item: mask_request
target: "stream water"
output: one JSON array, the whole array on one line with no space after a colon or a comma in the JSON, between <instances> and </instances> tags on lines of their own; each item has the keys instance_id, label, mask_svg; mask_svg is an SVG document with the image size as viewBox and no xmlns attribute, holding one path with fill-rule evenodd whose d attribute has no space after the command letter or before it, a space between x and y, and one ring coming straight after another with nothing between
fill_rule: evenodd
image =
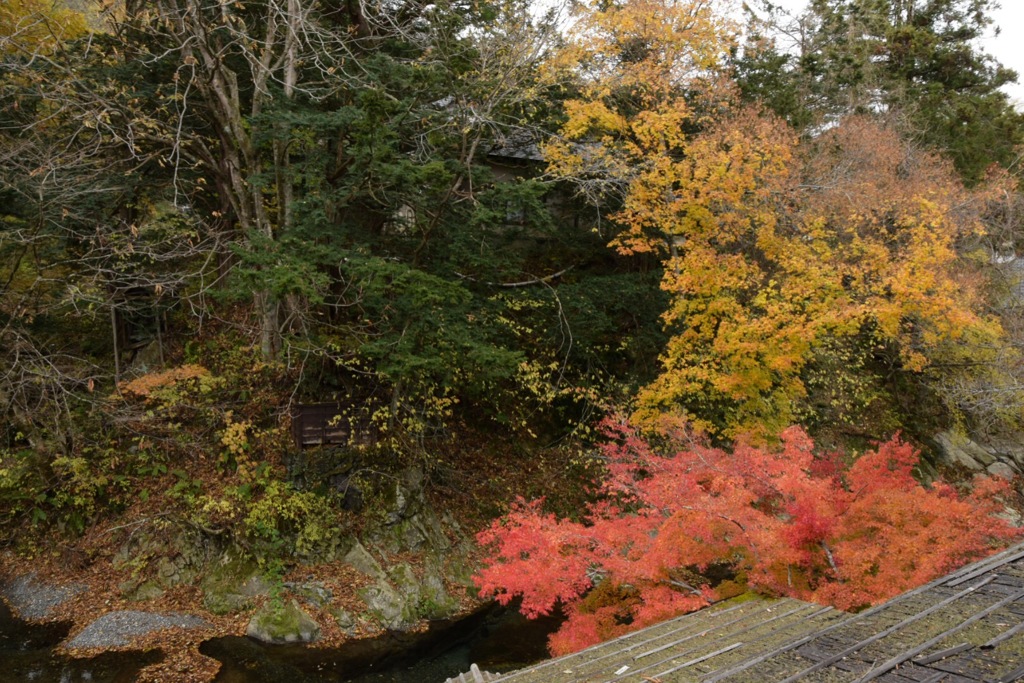
<instances>
[{"instance_id":1,"label":"stream water","mask_svg":"<svg viewBox=\"0 0 1024 683\"><path fill-rule=\"evenodd\" d=\"M212 639L201 645L201 652L222 662L222 669L216 680L221 683L438 683L469 669L471 662L493 672L512 670L547 657L546 638L561 623L558 617L527 621L514 610L492 606L464 619L434 622L426 633L392 633L371 639L358 640L334 650L303 646L266 646L248 638L228 637ZM142 667L161 660L161 652L126 652L108 653L89 659L74 659L61 654L54 647L68 635L68 624L34 625L15 618L5 603L0 599L0 683L23 683L34 680L43 683L130 683Z\"/></svg>"},{"instance_id":2,"label":"stream water","mask_svg":"<svg viewBox=\"0 0 1024 683\"><path fill-rule=\"evenodd\" d=\"M70 626L66 624L51 624L41 625L29 624L14 617L6 604L0 599L0 683L23 683L27 681L37 681L41 683L132 683L141 667L160 661L160 652L130 652L108 653L89 659L73 659L56 651L55 646L67 636Z\"/></svg>"},{"instance_id":3,"label":"stream water","mask_svg":"<svg viewBox=\"0 0 1024 683\"><path fill-rule=\"evenodd\" d=\"M516 610L492 606L460 620L434 622L426 633L391 633L375 638L355 641L337 649L321 649L299 646L264 646L248 638L228 637L205 641L200 651L222 662L222 669L216 681L222 683L439 683L469 669L471 662L493 672L508 671L547 658L547 636L559 626L562 620L559 616L526 621Z\"/></svg>"}]
</instances>

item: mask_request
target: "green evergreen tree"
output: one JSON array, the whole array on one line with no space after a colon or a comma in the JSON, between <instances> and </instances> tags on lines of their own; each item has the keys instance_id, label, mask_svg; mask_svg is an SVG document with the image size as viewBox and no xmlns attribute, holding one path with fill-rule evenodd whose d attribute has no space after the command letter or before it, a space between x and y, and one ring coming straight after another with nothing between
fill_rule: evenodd
<instances>
[{"instance_id":1,"label":"green evergreen tree","mask_svg":"<svg viewBox=\"0 0 1024 683\"><path fill-rule=\"evenodd\" d=\"M252 2L212 6L190 0L161 0L155 5L131 5L111 28L65 43L53 58L6 54L0 81L7 105L0 146L16 163L0 171L9 209L0 275L18 288L26 252L39 272L58 265L73 297L43 277L64 312L89 323L90 352L68 347L64 359L89 366L93 381L120 380L130 355L124 333L110 331L183 300L188 311L230 320L272 360L302 358L303 371L326 380L300 387L301 397L374 393L383 415L425 431L448 424L454 405L472 405L476 415L520 426L539 406L581 413L597 393L575 390L650 367L659 340L657 278L610 256L603 239L542 173L536 144L546 134L562 85L539 67L558 38L557 17L536 17L525 0L433 5L354 4L341 9L321 2ZM616 300L626 290L650 303L623 309ZM45 208L41 234L27 227ZM72 392L86 386L79 373L73 373Z\"/></svg>"},{"instance_id":2,"label":"green evergreen tree","mask_svg":"<svg viewBox=\"0 0 1024 683\"><path fill-rule=\"evenodd\" d=\"M737 60L738 79L748 97L760 99L799 128L812 130L850 113L896 112L907 120L911 134L949 156L967 182L978 182L992 163L1009 164L1015 157L1015 147L1024 141L1024 120L999 88L1016 80L1017 75L978 48L978 40L992 28L991 13L995 0L812 0L804 13L792 17L765 0L751 12L752 28L746 49Z\"/></svg>"}]
</instances>

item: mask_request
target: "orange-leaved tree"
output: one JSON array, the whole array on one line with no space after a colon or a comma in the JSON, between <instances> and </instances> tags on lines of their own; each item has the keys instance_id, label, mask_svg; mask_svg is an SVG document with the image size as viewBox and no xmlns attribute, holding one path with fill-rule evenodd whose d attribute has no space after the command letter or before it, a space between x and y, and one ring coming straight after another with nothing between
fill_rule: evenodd
<instances>
[{"instance_id":1,"label":"orange-leaved tree","mask_svg":"<svg viewBox=\"0 0 1024 683\"><path fill-rule=\"evenodd\" d=\"M638 2L597 2L584 4L565 48L552 62L577 76L579 96L565 103L566 120L557 139L544 147L552 175L573 181L592 198L616 207L611 217L619 229L612 242L622 253L655 252L666 258L665 288L673 294L674 306L665 319L676 335L663 360L665 368L660 382L644 394L644 415L657 415L669 406L708 431L776 433L795 418L787 398L802 392L798 374L809 348L807 319L822 321L821 311L804 311L800 305L771 292L770 271L750 256L762 235L771 240L787 187L791 185L795 138L782 124L754 110L736 108L733 87L722 65L736 31L716 3L703 0L645 0ZM772 300L750 305L760 289ZM818 287L820 279L801 284L807 291ZM738 417L729 421L718 414L726 410Z\"/></svg>"},{"instance_id":2,"label":"orange-leaved tree","mask_svg":"<svg viewBox=\"0 0 1024 683\"><path fill-rule=\"evenodd\" d=\"M663 356L663 374L641 394L641 418L678 410L706 430L732 437L742 433L769 438L794 421L862 422L866 407L883 392L893 393L892 378L905 378L937 388L962 368L982 368L1003 335L999 322L984 313L978 277L956 251L959 242L982 232L980 191L966 191L948 162L914 148L892 128L864 118L851 118L812 141L796 146L776 125L753 113L725 117L690 142L686 175L675 185L676 215L701 217L683 222L655 221L675 234L679 249L669 257L663 287L674 295L665 319L674 333ZM651 214L665 211L663 203L644 207Z\"/></svg>"},{"instance_id":3,"label":"orange-leaved tree","mask_svg":"<svg viewBox=\"0 0 1024 683\"><path fill-rule=\"evenodd\" d=\"M983 556L1022 533L997 516L1010 489L1006 482L984 479L966 496L941 483L925 488L910 474L919 454L896 437L863 455L847 468L837 456L815 454L813 441L798 427L786 429L777 448L737 445L731 453L711 448L686 435L669 437L664 448L656 449L625 422L606 421L609 440L602 446L609 468L599 496L581 521L561 520L543 512L541 502L522 502L477 537L489 556L474 580L482 593L507 603L519 595L526 616L546 614L561 602L569 618L550 641L553 653L566 653L750 588L776 595L787 595L852 609L877 603Z\"/></svg>"},{"instance_id":4,"label":"orange-leaved tree","mask_svg":"<svg viewBox=\"0 0 1024 683\"><path fill-rule=\"evenodd\" d=\"M733 28L711 2L692 0L644 0L636 2L584 3L565 47L550 64L576 76L578 96L565 102L565 121L556 140L544 146L551 171L612 209L612 245L624 253L653 252L662 256L671 304L664 318L672 338L662 355L662 375L641 393L637 418L646 422L672 411L716 436L770 439L791 423L863 424L909 382L931 389L948 385L951 368L982 367L1003 334L998 322L982 313L978 283L957 254L957 244L983 230L977 195L964 189L950 163L916 148L883 121L855 116L803 142L771 114L739 106L721 59L733 42ZM883 434L901 421L886 415L867 428Z\"/></svg>"}]
</instances>

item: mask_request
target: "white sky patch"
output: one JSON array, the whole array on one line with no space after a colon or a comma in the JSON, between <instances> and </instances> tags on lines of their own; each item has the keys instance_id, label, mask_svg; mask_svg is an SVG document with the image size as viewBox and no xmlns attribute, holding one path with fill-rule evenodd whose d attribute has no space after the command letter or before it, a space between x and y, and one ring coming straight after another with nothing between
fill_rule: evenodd
<instances>
[{"instance_id":1,"label":"white sky patch","mask_svg":"<svg viewBox=\"0 0 1024 683\"><path fill-rule=\"evenodd\" d=\"M1024 3L1019 0L1003 0L1004 6L993 14L994 26L1000 28L999 35L989 36L983 43L984 50L995 57L1004 65L1018 72L1018 81L1024 81L1024 32ZM1019 111L1024 108L1024 84L1018 83L1003 87L1014 101Z\"/></svg>"}]
</instances>

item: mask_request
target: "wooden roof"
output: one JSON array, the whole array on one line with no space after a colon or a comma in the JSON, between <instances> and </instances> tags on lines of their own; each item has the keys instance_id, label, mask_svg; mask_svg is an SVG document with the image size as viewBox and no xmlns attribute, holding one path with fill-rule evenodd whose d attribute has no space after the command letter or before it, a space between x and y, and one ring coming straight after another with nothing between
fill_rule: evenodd
<instances>
[{"instance_id":1,"label":"wooden roof","mask_svg":"<svg viewBox=\"0 0 1024 683\"><path fill-rule=\"evenodd\" d=\"M759 599L723 604L665 622L567 656L552 660L490 680L512 683L671 683L682 682L791 683L796 681L867 683L871 681L890 683L1006 683L1024 679L1024 543L859 614L851 614L791 599Z\"/></svg>"}]
</instances>

